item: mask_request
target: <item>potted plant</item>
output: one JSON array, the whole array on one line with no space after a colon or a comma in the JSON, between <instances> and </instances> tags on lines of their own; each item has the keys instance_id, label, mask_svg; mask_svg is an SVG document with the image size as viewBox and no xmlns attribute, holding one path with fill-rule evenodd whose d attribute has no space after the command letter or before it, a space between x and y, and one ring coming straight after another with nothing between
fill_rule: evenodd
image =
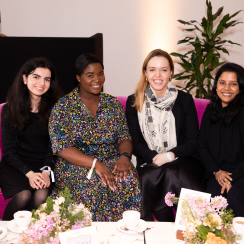
<instances>
[{"instance_id":1,"label":"potted plant","mask_svg":"<svg viewBox=\"0 0 244 244\"><path fill-rule=\"evenodd\" d=\"M225 30L238 24L243 23L231 19L242 11L242 9L231 15L225 14L221 20L220 17L224 7L219 8L215 14L212 13L212 6L210 1L206 0L207 10L207 16L202 18L201 24L194 20L189 21L177 20L182 24L192 26L184 31L200 33L200 36L187 36L183 39L179 40L177 44L186 44L192 49L184 54L174 52L170 55L180 58L182 62L179 62L184 71L175 75L174 78L177 80L185 80L186 86L182 89L189 93L192 89L196 87L196 98L208 98L212 87L211 82L212 78L211 72L216 68L226 62L220 62L220 56L221 52L229 54L228 50L224 47L227 44L241 45L228 40L223 40L220 36Z\"/></svg>"}]
</instances>

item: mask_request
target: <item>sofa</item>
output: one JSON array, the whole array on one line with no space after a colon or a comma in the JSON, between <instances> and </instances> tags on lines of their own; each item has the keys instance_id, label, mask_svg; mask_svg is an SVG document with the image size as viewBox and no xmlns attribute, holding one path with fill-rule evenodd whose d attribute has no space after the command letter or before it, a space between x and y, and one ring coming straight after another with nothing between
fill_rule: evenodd
<instances>
[{"instance_id":1,"label":"sofa","mask_svg":"<svg viewBox=\"0 0 244 244\"><path fill-rule=\"evenodd\" d=\"M203 99L194 98L195 106L197 111L199 126L200 129L201 121L202 117L206 107L210 102L209 100ZM5 201L1 192L0 190L0 220L2 217L6 206L9 201L9 199ZM120 101L123 106L124 109L126 109L126 105L127 97L123 96L117 96L118 100ZM1 129L0 132L0 160L1 160L3 153L2 142L1 133ZM1 114L2 108L5 103L1 103L3 104L0 104L0 116ZM0 122L1 122L1 115L0 117ZM0 127L1 127L1 123L0 123Z\"/></svg>"},{"instance_id":2,"label":"sofa","mask_svg":"<svg viewBox=\"0 0 244 244\"><path fill-rule=\"evenodd\" d=\"M197 112L198 117L199 127L200 129L201 121L202 117L206 107L210 102L210 100L195 98L194 97L194 101ZM121 96L117 96L118 100L120 101L126 111L126 105L127 97Z\"/></svg>"}]
</instances>

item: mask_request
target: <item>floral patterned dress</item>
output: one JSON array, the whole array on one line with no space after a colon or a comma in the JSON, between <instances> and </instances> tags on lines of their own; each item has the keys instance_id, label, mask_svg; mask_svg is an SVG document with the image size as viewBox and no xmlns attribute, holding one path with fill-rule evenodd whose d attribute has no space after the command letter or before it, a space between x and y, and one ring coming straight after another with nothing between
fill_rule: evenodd
<instances>
[{"instance_id":1,"label":"floral patterned dress","mask_svg":"<svg viewBox=\"0 0 244 244\"><path fill-rule=\"evenodd\" d=\"M49 123L49 131L54 154L68 147L75 147L85 154L98 159L113 171L114 163L119 159L119 154L117 142L127 140L131 140L128 129L122 105L116 98L104 93L99 93L100 101L96 115L94 118L90 112L79 97L79 86L70 93L60 99L53 109L51 115ZM90 181L86 177L90 169L71 164L58 156L54 169L56 183L52 195L54 197L67 186L71 192L73 201L76 203L82 202L93 214L92 221L117 221L122 218L123 211L128 210L136 210L140 211L141 201L141 194L137 172L133 166L133 174L127 174L130 176L125 180L116 182L116 190L112 191L108 186L104 186L99 176L94 169Z\"/></svg>"}]
</instances>

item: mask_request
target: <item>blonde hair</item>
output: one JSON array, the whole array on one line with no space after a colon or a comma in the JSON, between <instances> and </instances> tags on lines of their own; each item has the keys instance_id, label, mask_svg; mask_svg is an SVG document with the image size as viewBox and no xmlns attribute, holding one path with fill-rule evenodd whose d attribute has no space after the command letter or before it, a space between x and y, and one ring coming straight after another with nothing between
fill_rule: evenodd
<instances>
[{"instance_id":1,"label":"blonde hair","mask_svg":"<svg viewBox=\"0 0 244 244\"><path fill-rule=\"evenodd\" d=\"M161 56L167 59L169 63L171 71L172 71L171 78L172 79L174 75L174 65L173 61L171 57L167 52L160 49L156 49L152 51L151 51L146 58L143 63L141 76L137 85L135 92L135 102L133 106L137 111L141 112L142 108L145 98L145 91L148 84L148 82L146 78L145 73L147 66L148 63L150 59L156 56Z\"/></svg>"}]
</instances>

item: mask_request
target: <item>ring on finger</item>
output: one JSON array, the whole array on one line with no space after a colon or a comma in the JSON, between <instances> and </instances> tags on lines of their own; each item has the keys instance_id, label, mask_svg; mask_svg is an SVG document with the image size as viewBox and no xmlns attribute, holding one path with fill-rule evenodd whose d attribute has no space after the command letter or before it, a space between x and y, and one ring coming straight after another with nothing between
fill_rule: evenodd
<instances>
[{"instance_id":1,"label":"ring on finger","mask_svg":"<svg viewBox=\"0 0 244 244\"><path fill-rule=\"evenodd\" d=\"M219 182L221 179L223 178L219 178Z\"/></svg>"}]
</instances>

